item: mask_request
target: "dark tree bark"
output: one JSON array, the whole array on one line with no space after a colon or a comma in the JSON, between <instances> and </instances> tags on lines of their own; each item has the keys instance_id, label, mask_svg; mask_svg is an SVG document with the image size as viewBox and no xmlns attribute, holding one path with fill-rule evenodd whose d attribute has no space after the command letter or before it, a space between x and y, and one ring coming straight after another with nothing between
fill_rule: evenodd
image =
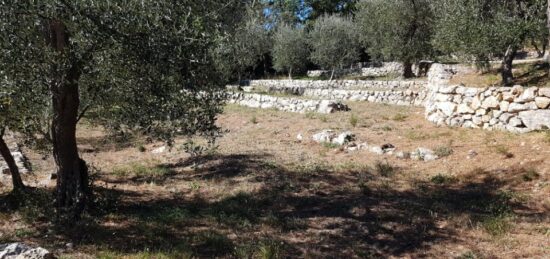
<instances>
[{"instance_id":1,"label":"dark tree bark","mask_svg":"<svg viewBox=\"0 0 550 259\"><path fill-rule=\"evenodd\" d=\"M8 166L9 169L11 173L12 178L13 190L15 192L23 191L25 187L22 181L19 170L13 156L10 151L3 137L4 137L5 129L0 129L0 153Z\"/></svg>"},{"instance_id":2,"label":"dark tree bark","mask_svg":"<svg viewBox=\"0 0 550 259\"><path fill-rule=\"evenodd\" d=\"M414 75L412 67L413 63L409 61L405 61L403 64L404 68L403 75L404 78L410 78L414 77Z\"/></svg>"},{"instance_id":3,"label":"dark tree bark","mask_svg":"<svg viewBox=\"0 0 550 259\"><path fill-rule=\"evenodd\" d=\"M66 73L55 82L51 86L53 109L52 131L53 149L53 153L57 168L57 173L56 206L58 210L58 216L65 220L73 221L78 219L85 208L89 196L88 175L88 169L85 162L79 157L76 139L76 127L78 119L78 111L80 102L79 95L79 87L78 82L80 78L82 69L78 61L73 61L72 67ZM49 35L48 40L50 44L56 51L63 52L68 52L69 35L64 24L60 21L52 20L49 25Z\"/></svg>"},{"instance_id":4,"label":"dark tree bark","mask_svg":"<svg viewBox=\"0 0 550 259\"><path fill-rule=\"evenodd\" d=\"M509 46L506 52L502 61L501 68L501 75L503 84L507 86L512 85L514 79L512 71L513 67L513 61L515 56L517 52L517 47L513 46Z\"/></svg>"}]
</instances>

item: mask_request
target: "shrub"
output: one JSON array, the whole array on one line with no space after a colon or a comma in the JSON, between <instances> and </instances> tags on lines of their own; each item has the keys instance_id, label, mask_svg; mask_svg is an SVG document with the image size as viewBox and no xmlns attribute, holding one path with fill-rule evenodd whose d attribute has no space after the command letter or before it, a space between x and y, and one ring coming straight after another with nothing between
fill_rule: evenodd
<instances>
[{"instance_id":1,"label":"shrub","mask_svg":"<svg viewBox=\"0 0 550 259\"><path fill-rule=\"evenodd\" d=\"M438 147L434 150L434 154L441 158L444 157L450 156L453 152L453 149L449 146L440 146L442 147Z\"/></svg>"},{"instance_id":2,"label":"shrub","mask_svg":"<svg viewBox=\"0 0 550 259\"><path fill-rule=\"evenodd\" d=\"M396 170L396 168L391 165L386 161L385 162L379 161L378 160L375 164L375 169L380 175L385 177L389 177L393 176Z\"/></svg>"},{"instance_id":3,"label":"shrub","mask_svg":"<svg viewBox=\"0 0 550 259\"><path fill-rule=\"evenodd\" d=\"M351 114L349 121L349 122L352 127L356 127L358 123L358 118L355 114Z\"/></svg>"}]
</instances>

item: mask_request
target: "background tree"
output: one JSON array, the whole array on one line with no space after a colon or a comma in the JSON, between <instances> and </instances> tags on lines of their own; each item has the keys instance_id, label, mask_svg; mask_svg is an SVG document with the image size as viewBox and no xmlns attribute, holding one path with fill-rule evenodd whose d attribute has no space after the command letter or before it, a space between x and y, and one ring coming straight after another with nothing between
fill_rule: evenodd
<instances>
[{"instance_id":1,"label":"background tree","mask_svg":"<svg viewBox=\"0 0 550 259\"><path fill-rule=\"evenodd\" d=\"M220 42L213 51L213 54L217 70L228 79L235 79L235 76L240 81L245 72L254 68L260 63L271 48L271 41L269 33L262 18L258 16L254 9L249 8L247 17L234 29L229 31L219 39Z\"/></svg>"},{"instance_id":2,"label":"background tree","mask_svg":"<svg viewBox=\"0 0 550 259\"><path fill-rule=\"evenodd\" d=\"M292 79L292 75L293 71L299 71L305 68L307 65L309 55L309 51L307 43L307 36L303 28L297 28L287 25L279 27L274 35L274 43L272 53L273 57L274 67L277 71L287 71L289 75L289 79Z\"/></svg>"},{"instance_id":3,"label":"background tree","mask_svg":"<svg viewBox=\"0 0 550 259\"><path fill-rule=\"evenodd\" d=\"M215 120L223 102L223 95L220 91L224 83L210 70L211 62L208 51L216 42L224 9L228 5L223 1L166 1L82 1L49 0L37 2L4 2L0 8L0 69L15 93L35 93L41 95L39 99L49 99L52 113L49 134L58 175L55 202L58 214L65 219L76 220L85 208L90 193L87 166L78 153L76 137L76 126L85 111L89 110L98 115L94 119L106 121L111 125L123 125L128 129L136 130L167 141L178 135L205 134L211 136L216 134ZM23 99L11 99L15 104ZM19 114L9 113L12 118Z\"/></svg>"},{"instance_id":4,"label":"background tree","mask_svg":"<svg viewBox=\"0 0 550 259\"><path fill-rule=\"evenodd\" d=\"M404 67L403 76L407 78L414 76L412 69L412 64L426 58L432 57L433 49L431 44L433 15L428 0L363 0L358 5L358 9L356 13L356 21L361 29L362 41L367 50L368 54L376 58L388 60L394 60L403 62Z\"/></svg>"},{"instance_id":5,"label":"background tree","mask_svg":"<svg viewBox=\"0 0 550 259\"><path fill-rule=\"evenodd\" d=\"M454 53L479 62L487 61L491 56L502 57L501 72L503 84L508 85L513 84L512 64L517 51L525 45L527 39L534 34L540 33L541 27L544 23L540 18L546 8L546 0L520 0L516 1L498 0L440 0L434 2L435 13L438 14L435 31L434 42L438 49L446 53Z\"/></svg>"},{"instance_id":6,"label":"background tree","mask_svg":"<svg viewBox=\"0 0 550 259\"><path fill-rule=\"evenodd\" d=\"M331 69L332 71L330 79L333 79L335 69L351 65L359 59L360 53L359 35L354 23L348 18L336 15L325 15L316 20L314 25L309 34L309 41L312 51L310 58L316 64L326 69Z\"/></svg>"},{"instance_id":7,"label":"background tree","mask_svg":"<svg viewBox=\"0 0 550 259\"><path fill-rule=\"evenodd\" d=\"M308 20L314 20L323 15L328 14L328 15L335 14L340 14L346 16L351 15L355 11L357 0L304 0L305 6L311 10L308 15Z\"/></svg>"}]
</instances>

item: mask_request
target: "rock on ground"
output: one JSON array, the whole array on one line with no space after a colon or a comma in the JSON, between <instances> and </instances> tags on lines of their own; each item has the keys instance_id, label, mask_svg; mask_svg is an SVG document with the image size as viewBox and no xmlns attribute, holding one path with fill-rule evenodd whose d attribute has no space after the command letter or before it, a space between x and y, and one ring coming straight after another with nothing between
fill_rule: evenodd
<instances>
[{"instance_id":1,"label":"rock on ground","mask_svg":"<svg viewBox=\"0 0 550 259\"><path fill-rule=\"evenodd\" d=\"M39 247L33 248L25 244L21 243L12 243L10 244L0 244L0 259L50 259L57 258L51 253L46 249Z\"/></svg>"}]
</instances>

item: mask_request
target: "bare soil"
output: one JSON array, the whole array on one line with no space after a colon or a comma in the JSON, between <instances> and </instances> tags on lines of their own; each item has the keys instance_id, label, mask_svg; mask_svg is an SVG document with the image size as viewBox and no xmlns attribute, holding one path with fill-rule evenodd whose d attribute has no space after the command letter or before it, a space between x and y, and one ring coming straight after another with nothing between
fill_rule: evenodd
<instances>
[{"instance_id":1,"label":"bare soil","mask_svg":"<svg viewBox=\"0 0 550 259\"><path fill-rule=\"evenodd\" d=\"M181 150L183 139L177 141L172 150L157 154L150 152L164 144L137 138L116 141L101 129L84 124L79 129L79 139L82 156L93 167L97 207L90 209L83 222L72 228L60 228L53 223L49 196L56 182L46 180L53 167L52 159L27 149L35 174L25 176L26 183L38 186L28 197L32 201L16 207L9 193L9 181L2 181L0 201L0 243L21 241L46 247L64 258L390 258L550 258L550 134L545 132L516 135L508 133L435 126L424 119L422 109L365 103L349 103L352 112L326 115L289 113L229 106L218 122L228 132L217 141L218 149L191 157ZM390 143L405 152L421 147L443 150L447 156L432 162L400 160L392 156L374 154L367 151L347 152L343 149L310 141L312 135L328 127L339 131L350 130L357 135L358 142L380 145ZM299 133L305 137L303 141L296 140ZM466 158L474 150L477 156ZM73 243L75 248L67 248L67 243Z\"/></svg>"}]
</instances>

